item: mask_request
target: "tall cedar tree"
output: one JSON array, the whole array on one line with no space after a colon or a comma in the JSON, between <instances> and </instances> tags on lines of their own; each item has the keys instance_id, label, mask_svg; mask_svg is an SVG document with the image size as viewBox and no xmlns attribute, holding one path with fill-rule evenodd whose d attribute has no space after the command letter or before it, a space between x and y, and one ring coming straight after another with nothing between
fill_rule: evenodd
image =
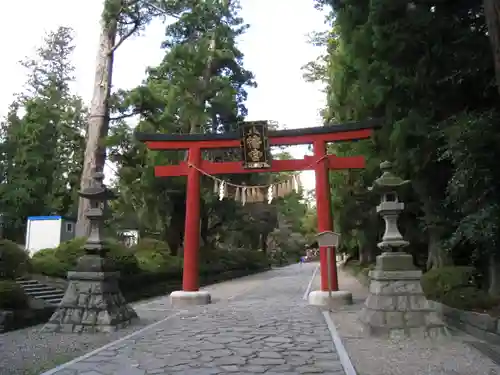
<instances>
[{"instance_id":1,"label":"tall cedar tree","mask_svg":"<svg viewBox=\"0 0 500 375\"><path fill-rule=\"evenodd\" d=\"M28 78L25 89L11 106L9 114L1 126L2 140L1 148L2 182L0 186L0 193L2 197L1 210L6 216L5 235L9 238L20 242L24 240L25 223L28 216L56 214L67 215L76 214L76 202L79 177L83 158L85 111L81 99L71 93L70 86L74 69L70 61L74 48L71 28L61 27L46 36L42 47L38 49L35 58L21 62L28 71Z\"/></svg>"},{"instance_id":2,"label":"tall cedar tree","mask_svg":"<svg viewBox=\"0 0 500 375\"><path fill-rule=\"evenodd\" d=\"M222 132L230 130L246 115L245 101L247 96L246 87L254 85L252 74L243 68L243 55L236 46L236 40L247 28L238 14L239 2L209 1L201 2L192 0L183 2L185 9L178 19L166 28L166 38L162 46L167 52L158 67L150 68L144 84L129 92L120 92L115 98L121 118L131 115L140 115L140 120L136 130L151 132L174 133L193 133ZM114 145L111 156L120 164L120 180L119 187L123 204L132 210L128 219L140 224L149 223L150 230L160 232L163 239L167 240L174 254L182 244L185 212L185 179L156 179L153 174L153 165L176 163L184 157L184 153L161 153L147 152L143 146L134 142L130 131L123 124L114 129L109 143ZM209 234L222 226L234 209L216 210L214 205L234 205L227 202L215 202L207 187L202 212L202 237L207 245ZM212 157L231 157L231 153L211 156ZM214 210L220 214L209 217ZM141 210L141 206L150 209Z\"/></svg>"},{"instance_id":3,"label":"tall cedar tree","mask_svg":"<svg viewBox=\"0 0 500 375\"><path fill-rule=\"evenodd\" d=\"M360 237L368 233L370 238L376 237L376 232L367 231L366 219L367 207L374 207L364 192L379 172L374 167L381 159L390 158L397 163L399 174L412 180L415 196L407 196L408 212L403 220L407 234L413 241L412 251L419 257L422 252L419 246L426 245L427 268L443 266L457 260L453 253L466 242L449 241L460 228L464 211L459 202L464 202L465 196L481 197L479 189L474 192L463 177L476 175L464 171L457 162L470 155L469 162L481 160L482 181L487 175L489 182L495 174L479 155L470 153L489 148L470 144L456 135L472 127L473 121L463 119L468 113L475 112L486 120L494 118L488 112L498 108L498 95L492 78L495 74L491 56L491 48L481 1L433 2L415 2L410 4L392 0L374 2L354 0L340 2L327 0L318 3L331 9L332 29L328 39L327 63L323 72L327 85L328 104L324 114L327 121L359 120L368 117L385 116L386 124L378 133L372 146L362 142L337 147L338 151L349 153L364 153L370 160L369 168L354 178L343 181L334 181L337 197L344 197L340 206L353 211L338 218L341 227ZM461 180L460 201L452 195ZM459 260L466 263L471 260Z\"/></svg>"}]
</instances>

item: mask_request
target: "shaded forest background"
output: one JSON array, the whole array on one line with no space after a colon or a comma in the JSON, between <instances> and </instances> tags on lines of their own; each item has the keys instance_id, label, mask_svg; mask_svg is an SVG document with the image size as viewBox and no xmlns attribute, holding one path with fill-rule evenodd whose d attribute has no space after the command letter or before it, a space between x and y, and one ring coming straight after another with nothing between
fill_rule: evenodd
<instances>
[{"instance_id":1,"label":"shaded forest background","mask_svg":"<svg viewBox=\"0 0 500 375\"><path fill-rule=\"evenodd\" d=\"M404 2L387 0L373 1L354 0L334 1L316 1L316 6L329 11L330 32L315 35L313 42L327 47L327 54L307 66L307 79L324 81L326 85L327 105L323 113L326 123L360 120L370 117L383 117L386 121L373 140L332 146L332 152L344 155L362 154L367 157L367 169L358 172L338 173L331 176L336 227L343 235L342 250L357 257L362 265L372 263L379 252L376 244L383 231L383 223L376 215L375 208L379 198L368 194L367 189L380 174L379 163L387 159L395 162L398 176L412 181L412 188L402 193L407 209L400 221L416 264L434 276L438 275L436 269L443 269L442 275L456 274L460 281L497 296L500 291L500 248L500 189L498 161L500 157L499 107L500 103L499 1L426 1Z\"/></svg>"},{"instance_id":2,"label":"shaded forest background","mask_svg":"<svg viewBox=\"0 0 500 375\"><path fill-rule=\"evenodd\" d=\"M115 237L119 229L138 229L142 237L166 242L171 256L182 255L186 192L185 177L161 179L155 177L153 166L174 164L185 158L185 152L152 152L134 139L134 131L184 134L189 133L217 133L235 130L246 115L247 88L256 85L253 74L244 67L244 56L235 43L248 27L238 15L238 2L214 1L158 1L156 6L136 1L126 2L117 8L117 0L106 0L104 4L103 25L108 28L117 23L115 51L130 33L138 32L154 18L169 15L174 21L165 24L165 37L161 47L165 56L158 65L149 67L141 84L130 90L113 89L107 103L110 128L101 145L107 149L107 165L114 173L112 187L120 197L112 203L107 223L108 236ZM74 48L72 29L61 27L48 34L35 55L22 62L28 75L25 87L21 88L0 125L0 210L4 217L4 238L24 244L27 217L53 214L76 217L78 213L78 196L85 146L89 132L87 127L92 118L90 110L72 90L74 68L70 62ZM271 204L261 203L242 205L230 198L222 200L213 191L213 180L202 178L201 252L206 255L218 249L252 249L269 254L273 258L297 259L304 250L305 237L313 235L315 218L303 197L303 192L294 193ZM223 176L233 183L252 185L273 183L287 177L279 174L253 174L249 175ZM216 150L203 156L210 160L240 160L240 150ZM276 150L275 158L291 158L284 150Z\"/></svg>"}]
</instances>

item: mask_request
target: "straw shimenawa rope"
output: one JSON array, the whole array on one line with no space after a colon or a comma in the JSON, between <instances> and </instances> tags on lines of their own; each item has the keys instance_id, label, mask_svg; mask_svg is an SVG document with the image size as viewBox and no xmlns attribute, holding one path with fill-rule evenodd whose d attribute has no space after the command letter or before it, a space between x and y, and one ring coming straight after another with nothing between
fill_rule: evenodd
<instances>
[{"instance_id":1,"label":"straw shimenawa rope","mask_svg":"<svg viewBox=\"0 0 500 375\"><path fill-rule=\"evenodd\" d=\"M256 189L256 188L261 189L266 189L270 187L290 180L289 177L284 181L262 185L243 185L231 183L219 178L212 175L208 173L194 165L188 162L188 166L195 169L204 175L216 181L220 184L220 183L224 183L226 186L230 186L235 188ZM306 167L311 167L328 157L328 155L325 155L320 158L314 162ZM295 173L291 178L296 177L300 173Z\"/></svg>"}]
</instances>

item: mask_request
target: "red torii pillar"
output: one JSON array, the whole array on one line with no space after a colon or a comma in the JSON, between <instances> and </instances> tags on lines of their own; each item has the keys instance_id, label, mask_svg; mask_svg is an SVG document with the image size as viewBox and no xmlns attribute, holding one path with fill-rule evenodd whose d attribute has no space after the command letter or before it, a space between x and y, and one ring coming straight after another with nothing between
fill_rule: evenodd
<instances>
[{"instance_id":1,"label":"red torii pillar","mask_svg":"<svg viewBox=\"0 0 500 375\"><path fill-rule=\"evenodd\" d=\"M329 179L329 166L323 161L317 163L315 170L315 181L316 203L317 217L318 233L326 231L334 231L331 204L331 195ZM328 291L328 259L327 254L328 248L320 247L320 263L321 291ZM332 251L331 262L331 287L332 291L338 291L338 279L336 263L335 249L329 249ZM326 143L318 139L313 145L314 157L319 158L327 153ZM362 162L359 167L364 168L364 158Z\"/></svg>"},{"instance_id":2,"label":"red torii pillar","mask_svg":"<svg viewBox=\"0 0 500 375\"><path fill-rule=\"evenodd\" d=\"M160 177L187 176L187 190L184 247L183 290L171 293L172 303L179 306L185 305L210 303L211 297L206 291L199 291L199 266L200 212L200 170L210 175L314 170L316 175L316 202L319 232L333 230L333 224L331 208L331 195L328 175L330 169L362 169L365 165L364 156L338 157L334 155L327 155L327 142L358 140L370 138L374 128L380 124L379 120L368 120L368 121L323 127L269 131L269 145L288 145L313 144L314 155L292 160L274 160L270 168L260 169L244 169L241 162L213 162L202 159L201 153L203 149L240 148L239 133L174 135L170 134L149 134L137 133L135 138L146 143L147 147L152 150L188 150L188 161L173 165L155 167L155 176ZM320 248L321 291L312 291L309 299L312 304L323 305L327 303L328 289L327 248ZM343 301L350 302L350 293L338 291L338 282L335 258L335 249L331 249L333 261L331 265L332 289Z\"/></svg>"}]
</instances>

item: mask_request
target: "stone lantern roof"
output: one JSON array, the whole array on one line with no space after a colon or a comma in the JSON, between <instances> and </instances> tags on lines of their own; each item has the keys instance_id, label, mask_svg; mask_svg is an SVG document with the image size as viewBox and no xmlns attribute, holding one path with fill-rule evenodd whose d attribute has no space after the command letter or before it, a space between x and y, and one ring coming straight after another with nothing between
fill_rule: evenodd
<instances>
[{"instance_id":1,"label":"stone lantern roof","mask_svg":"<svg viewBox=\"0 0 500 375\"><path fill-rule=\"evenodd\" d=\"M92 177L93 177L92 184L79 193L81 197L96 201L105 201L112 200L117 198L116 194L105 186L103 182L104 180L104 174L101 172L95 172Z\"/></svg>"},{"instance_id":2,"label":"stone lantern roof","mask_svg":"<svg viewBox=\"0 0 500 375\"><path fill-rule=\"evenodd\" d=\"M380 168L383 174L373 182L373 186L369 188L370 191L379 192L384 192L397 190L399 188L409 184L411 182L408 180L404 180L397 176L392 173L393 165L390 161L385 161L380 164Z\"/></svg>"}]
</instances>

